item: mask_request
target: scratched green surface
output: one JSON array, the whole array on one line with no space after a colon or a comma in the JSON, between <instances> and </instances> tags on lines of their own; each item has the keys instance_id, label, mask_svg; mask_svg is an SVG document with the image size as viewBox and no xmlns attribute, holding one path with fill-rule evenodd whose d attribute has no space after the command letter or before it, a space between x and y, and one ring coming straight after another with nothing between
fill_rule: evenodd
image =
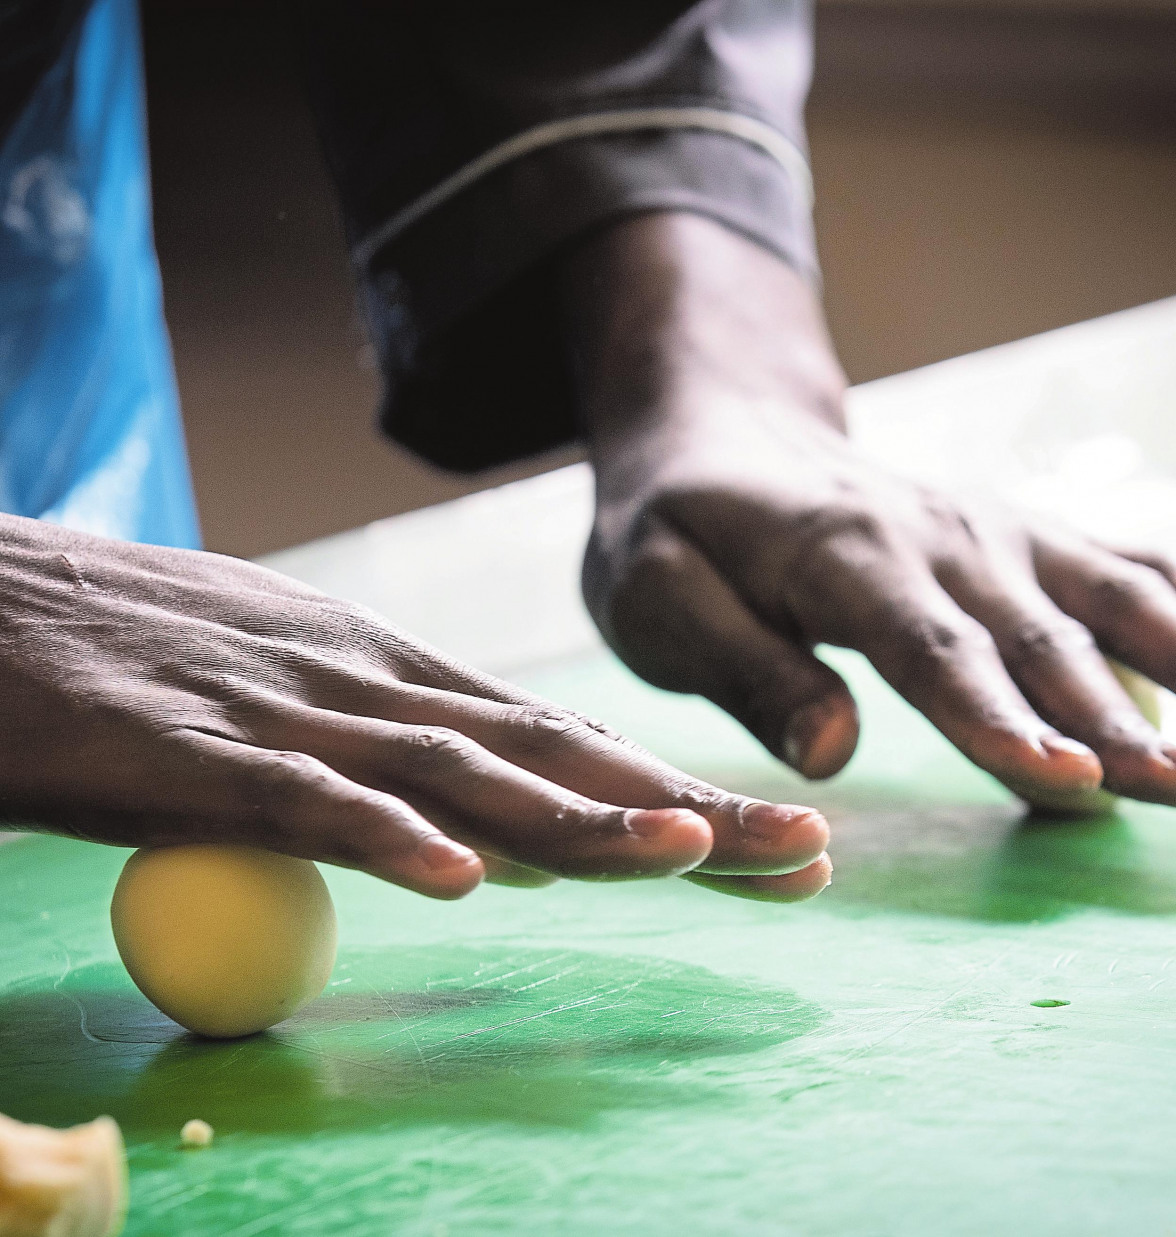
<instances>
[{"instance_id":1,"label":"scratched green surface","mask_svg":"<svg viewBox=\"0 0 1176 1237\"><path fill-rule=\"evenodd\" d=\"M0 1111L59 1125L110 1112L121 1122L129 1143L133 1200L127 1232L135 1237L346 1234L350 1237L456 1237L463 1234L928 1235L1175 1233L1176 812L1136 806L1092 824L1025 824L1002 793L854 666L868 721L862 753L840 781L805 792L711 707L648 690L602 654L531 676L529 685L618 724L664 755L716 780L765 796L817 800L837 826L835 885L814 905L784 909L726 899L676 881L643 886L562 885L533 894L487 888L456 906L430 903L350 872L329 875L341 919L341 959L326 996L297 1020L249 1041L219 1045L192 1041L140 999L118 964L105 913L123 853L49 838L0 846ZM207 1152L177 1151L178 1128L193 1115L213 1122L218 1140Z\"/></svg>"}]
</instances>

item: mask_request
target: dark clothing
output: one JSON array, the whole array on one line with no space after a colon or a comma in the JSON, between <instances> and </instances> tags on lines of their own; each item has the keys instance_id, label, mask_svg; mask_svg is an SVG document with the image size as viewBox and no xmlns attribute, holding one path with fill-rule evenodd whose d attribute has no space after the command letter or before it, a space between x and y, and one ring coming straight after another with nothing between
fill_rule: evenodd
<instances>
[{"instance_id":1,"label":"dark clothing","mask_svg":"<svg viewBox=\"0 0 1176 1237\"><path fill-rule=\"evenodd\" d=\"M561 254L594 230L639 211L674 209L706 214L747 235L816 279L802 113L812 59L808 0L301 0L301 19L309 81L327 156L336 179L369 326L385 375L383 426L393 437L442 466L475 470L553 446L575 435L571 381L562 342L555 265ZM0 135L7 130L89 6L88 0L0 0Z\"/></svg>"},{"instance_id":2,"label":"dark clothing","mask_svg":"<svg viewBox=\"0 0 1176 1237\"><path fill-rule=\"evenodd\" d=\"M630 213L679 208L709 215L759 242L815 279L817 269L810 220L802 112L812 58L808 0L412 0L377 4L367 0L309 0L304 9L311 87L330 164L339 187L369 323L386 378L383 424L393 437L443 466L473 470L553 446L575 435L569 376L560 336L553 258L591 231ZM644 112L649 126L626 132L609 131L628 122ZM730 131L746 117L753 141ZM469 167L495 150L489 168Z\"/></svg>"}]
</instances>

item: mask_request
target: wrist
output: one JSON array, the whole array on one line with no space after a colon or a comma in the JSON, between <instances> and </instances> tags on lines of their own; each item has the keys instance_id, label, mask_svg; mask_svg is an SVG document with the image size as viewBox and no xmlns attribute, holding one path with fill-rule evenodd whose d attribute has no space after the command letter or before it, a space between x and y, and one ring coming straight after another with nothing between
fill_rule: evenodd
<instances>
[{"instance_id":1,"label":"wrist","mask_svg":"<svg viewBox=\"0 0 1176 1237\"><path fill-rule=\"evenodd\" d=\"M845 380L830 343L819 300L807 281L775 255L711 220L687 214L661 213L627 219L597 236L569 259L564 272L564 301L582 433L599 467L646 447L657 454L695 437L729 432L741 417L818 420L843 434Z\"/></svg>"}]
</instances>

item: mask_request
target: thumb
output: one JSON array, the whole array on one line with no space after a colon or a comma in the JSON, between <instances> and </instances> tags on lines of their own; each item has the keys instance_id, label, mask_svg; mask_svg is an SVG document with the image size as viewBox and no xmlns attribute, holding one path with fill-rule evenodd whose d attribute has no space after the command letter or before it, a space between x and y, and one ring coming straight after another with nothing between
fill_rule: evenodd
<instances>
[{"instance_id":1,"label":"thumb","mask_svg":"<svg viewBox=\"0 0 1176 1237\"><path fill-rule=\"evenodd\" d=\"M653 684L669 690L703 695L735 717L773 754L810 779L827 778L841 769L855 750L859 729L856 705L844 681L807 648L764 625L702 553L677 532L658 522L629 554L620 577L605 596L589 596L589 604L612 647L633 670ZM591 578L595 564L589 563L585 575Z\"/></svg>"}]
</instances>

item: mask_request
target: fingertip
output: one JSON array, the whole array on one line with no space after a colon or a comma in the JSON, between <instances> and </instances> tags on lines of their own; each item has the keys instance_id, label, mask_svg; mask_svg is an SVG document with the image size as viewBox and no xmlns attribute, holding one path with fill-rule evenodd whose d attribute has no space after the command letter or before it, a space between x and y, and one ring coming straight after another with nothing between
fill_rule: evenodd
<instances>
[{"instance_id":1,"label":"fingertip","mask_svg":"<svg viewBox=\"0 0 1176 1237\"><path fill-rule=\"evenodd\" d=\"M848 690L844 689L806 706L793 715L789 721L780 753L784 761L810 780L821 780L832 776L843 768L855 751L859 735L860 725L856 705Z\"/></svg>"},{"instance_id":2,"label":"fingertip","mask_svg":"<svg viewBox=\"0 0 1176 1237\"><path fill-rule=\"evenodd\" d=\"M1176 806L1176 762L1172 746L1156 734L1152 741L1141 747L1121 746L1106 753L1104 788L1100 794L1107 798L1112 794L1142 801Z\"/></svg>"},{"instance_id":3,"label":"fingertip","mask_svg":"<svg viewBox=\"0 0 1176 1237\"><path fill-rule=\"evenodd\" d=\"M778 901L804 901L819 896L832 882L833 866L828 853L824 853L804 869L783 876L759 878L765 883L765 887L774 890Z\"/></svg>"},{"instance_id":4,"label":"fingertip","mask_svg":"<svg viewBox=\"0 0 1176 1237\"><path fill-rule=\"evenodd\" d=\"M684 879L715 891L750 900L780 903L794 903L810 900L820 894L831 883L833 867L828 855L824 853L803 869L786 874L770 875L714 875L697 872L688 873Z\"/></svg>"},{"instance_id":5,"label":"fingertip","mask_svg":"<svg viewBox=\"0 0 1176 1237\"><path fill-rule=\"evenodd\" d=\"M832 863L827 853L822 853L819 857L802 869L786 874L748 876L741 879L747 882L750 892L743 896L752 896L759 899L785 903L806 901L816 897L828 887L832 880Z\"/></svg>"},{"instance_id":6,"label":"fingertip","mask_svg":"<svg viewBox=\"0 0 1176 1237\"><path fill-rule=\"evenodd\" d=\"M805 868L821 856L829 842L831 832L823 814L809 807L763 802L753 802L744 806L740 814L740 836L734 840L738 847L737 853L730 844L722 848L715 847L706 866L708 871L730 874L786 874Z\"/></svg>"},{"instance_id":7,"label":"fingertip","mask_svg":"<svg viewBox=\"0 0 1176 1237\"><path fill-rule=\"evenodd\" d=\"M810 808L802 810L794 816L789 827L789 839L796 852L795 870L799 870L818 860L825 852L830 840L831 832L827 820L820 812Z\"/></svg>"},{"instance_id":8,"label":"fingertip","mask_svg":"<svg viewBox=\"0 0 1176 1237\"><path fill-rule=\"evenodd\" d=\"M429 897L440 900L458 900L476 889L486 875L485 867L481 858L475 851L438 833L423 838L411 855L390 874L376 873L387 879Z\"/></svg>"},{"instance_id":9,"label":"fingertip","mask_svg":"<svg viewBox=\"0 0 1176 1237\"><path fill-rule=\"evenodd\" d=\"M1102 763L1094 751L1078 741L1059 734L1046 734L1039 741L1038 748L1044 757L1041 773L1048 781L1049 787L1077 792L1088 792L1098 789L1102 784L1104 773Z\"/></svg>"},{"instance_id":10,"label":"fingertip","mask_svg":"<svg viewBox=\"0 0 1176 1237\"><path fill-rule=\"evenodd\" d=\"M989 770L1035 810L1062 815L1091 815L1105 809L1111 798L1102 792L1103 768L1098 756L1082 743L1057 733L1047 733L1041 736L1017 736L1018 748L1013 758Z\"/></svg>"}]
</instances>

